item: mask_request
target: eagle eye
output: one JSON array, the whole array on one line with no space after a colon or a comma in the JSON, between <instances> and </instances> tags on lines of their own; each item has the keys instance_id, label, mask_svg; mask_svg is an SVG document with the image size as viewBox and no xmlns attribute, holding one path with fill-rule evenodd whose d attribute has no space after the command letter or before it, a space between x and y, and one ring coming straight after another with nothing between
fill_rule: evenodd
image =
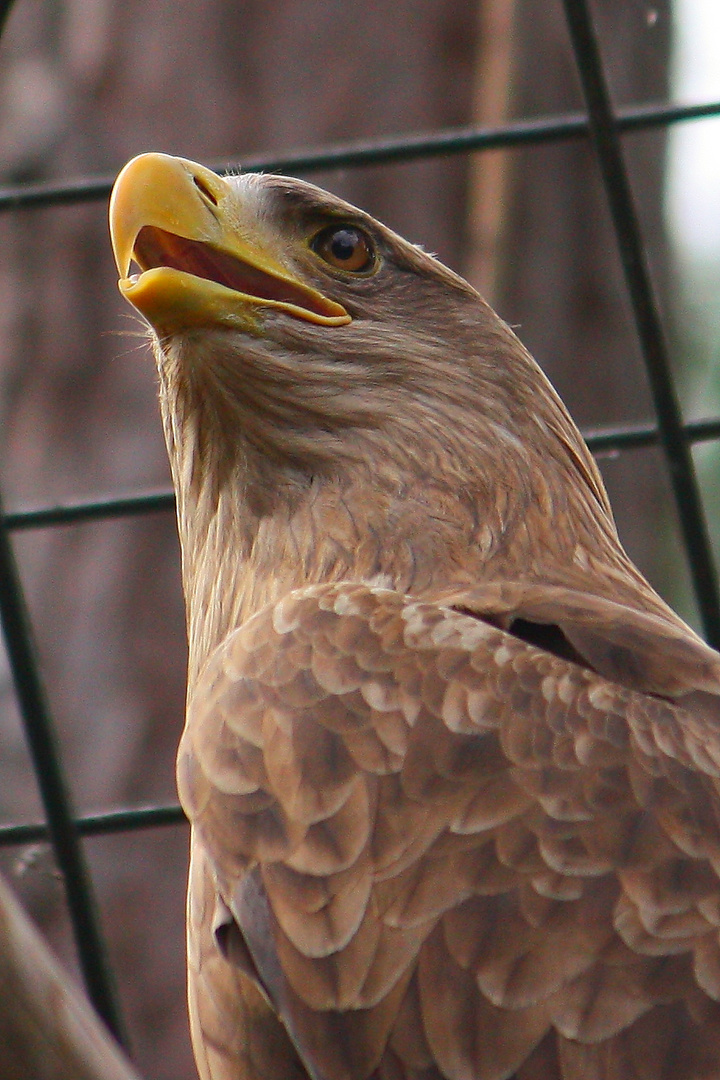
<instances>
[{"instance_id":1,"label":"eagle eye","mask_svg":"<svg viewBox=\"0 0 720 1080\"><path fill-rule=\"evenodd\" d=\"M363 230L353 225L344 224L328 226L315 235L311 243L311 249L333 268L353 273L365 273L375 266L376 257L374 245L369 235Z\"/></svg>"}]
</instances>

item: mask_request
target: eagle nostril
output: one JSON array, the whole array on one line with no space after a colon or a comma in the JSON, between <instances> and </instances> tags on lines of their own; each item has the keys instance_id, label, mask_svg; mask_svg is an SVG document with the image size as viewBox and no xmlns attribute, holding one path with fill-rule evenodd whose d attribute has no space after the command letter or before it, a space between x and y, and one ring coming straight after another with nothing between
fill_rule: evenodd
<instances>
[{"instance_id":1,"label":"eagle nostril","mask_svg":"<svg viewBox=\"0 0 720 1080\"><path fill-rule=\"evenodd\" d=\"M202 196L214 206L218 206L218 200L207 184L197 176L193 176L193 182Z\"/></svg>"}]
</instances>

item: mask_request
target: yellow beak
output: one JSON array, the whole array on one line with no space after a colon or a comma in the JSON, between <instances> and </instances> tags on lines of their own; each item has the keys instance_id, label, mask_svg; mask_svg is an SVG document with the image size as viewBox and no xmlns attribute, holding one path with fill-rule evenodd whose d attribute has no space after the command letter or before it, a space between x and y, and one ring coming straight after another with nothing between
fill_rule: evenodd
<instances>
[{"instance_id":1,"label":"yellow beak","mask_svg":"<svg viewBox=\"0 0 720 1080\"><path fill-rule=\"evenodd\" d=\"M260 309L274 309L318 325L337 326L352 321L346 310L294 276L270 254L231 227L228 207L238 197L228 182L202 166L180 158L150 152L130 160L118 176L110 199L110 229L114 254L120 276L119 292L135 306L161 335L201 325L221 324L258 332ZM138 264L141 273L129 275L132 260Z\"/></svg>"}]
</instances>

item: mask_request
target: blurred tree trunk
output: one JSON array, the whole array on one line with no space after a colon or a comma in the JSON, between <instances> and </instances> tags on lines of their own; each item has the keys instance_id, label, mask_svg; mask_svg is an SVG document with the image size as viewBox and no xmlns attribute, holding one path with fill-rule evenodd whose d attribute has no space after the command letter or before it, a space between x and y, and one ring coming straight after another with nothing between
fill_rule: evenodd
<instances>
[{"instance_id":1,"label":"blurred tree trunk","mask_svg":"<svg viewBox=\"0 0 720 1080\"><path fill-rule=\"evenodd\" d=\"M586 428L654 420L654 415L604 191L601 186L593 148L587 140L475 156L469 186L469 241L464 270L517 332L553 381L577 422ZM492 127L507 120L585 110L560 2L549 4L536 0L484 0L481 21L494 32L479 35L474 112L479 122ZM687 593L685 567L676 555L681 548L673 513L666 508L671 499L666 470L658 449L605 457L601 463L625 546L653 583L669 598ZM615 108L668 100L672 18L669 1L651 5L605 0L592 5ZM663 187L666 134L659 129L624 137L623 144L657 291L662 302L668 289L668 252L663 216ZM658 539L658 519L664 520L669 539Z\"/></svg>"},{"instance_id":2,"label":"blurred tree trunk","mask_svg":"<svg viewBox=\"0 0 720 1080\"><path fill-rule=\"evenodd\" d=\"M0 179L3 183L114 172L133 154L154 149L206 161L227 160L350 139L440 128L493 117L478 111L476 87L492 65L497 117L562 110L579 102L560 11L543 0L426 0L380 5L331 0L263 1L198 0L192 5L102 0L16 0L0 48ZM142 329L117 295L103 202L77 207L21 211L0 216L0 483L9 509L170 484L155 403L154 374ZM19 534L15 537L46 681L76 805L82 812L174 799L173 756L182 725L185 645L174 522L169 514ZM515 323L585 423L649 415L642 381L632 374L636 350L602 200L587 147L579 145L512 153L483 197L498 244L489 278L502 314ZM183 827L86 841L139 1071L155 1080L180 1080L193 1075L185 1018L183 906L187 836ZM466 257L469 160L452 158L317 177L458 268ZM619 101L662 95L668 46L663 28L653 30L651 77L637 28L619 0L604 4L603 31ZM7 673L0 670L0 814L5 821L41 815ZM43 848L2 856L65 960L72 961L60 886ZM646 213L658 259L663 251L659 205L661 136L635 137Z\"/></svg>"},{"instance_id":3,"label":"blurred tree trunk","mask_svg":"<svg viewBox=\"0 0 720 1080\"><path fill-rule=\"evenodd\" d=\"M101 1022L89 1008L86 1001L49 953L45 944L27 918L4 881L0 878L0 1037L3 1080L139 1080Z\"/></svg>"}]
</instances>

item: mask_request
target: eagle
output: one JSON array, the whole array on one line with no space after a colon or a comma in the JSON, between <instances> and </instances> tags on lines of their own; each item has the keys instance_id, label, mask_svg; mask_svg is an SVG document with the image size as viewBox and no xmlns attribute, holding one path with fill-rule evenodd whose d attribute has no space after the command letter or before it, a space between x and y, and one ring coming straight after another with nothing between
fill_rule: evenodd
<instances>
[{"instance_id":1,"label":"eagle","mask_svg":"<svg viewBox=\"0 0 720 1080\"><path fill-rule=\"evenodd\" d=\"M185 159L146 153L124 166L112 194L109 219L121 293L148 322L159 375L160 406L176 495L189 652L186 720L177 758L178 793L191 824L187 933L190 1026L199 1073L204 1080L705 1080L720 1077L720 658L663 602L629 559L619 541L600 472L562 402L520 341L464 279L360 210L304 181L275 175L220 175Z\"/></svg>"}]
</instances>

